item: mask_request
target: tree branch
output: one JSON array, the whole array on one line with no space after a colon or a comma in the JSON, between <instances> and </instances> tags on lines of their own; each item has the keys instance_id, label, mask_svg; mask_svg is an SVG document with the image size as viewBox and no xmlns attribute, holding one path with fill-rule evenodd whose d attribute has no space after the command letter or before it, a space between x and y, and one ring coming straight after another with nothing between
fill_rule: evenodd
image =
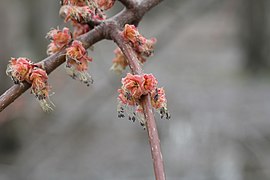
<instances>
[{"instance_id":1,"label":"tree branch","mask_svg":"<svg viewBox=\"0 0 270 180\"><path fill-rule=\"evenodd\" d=\"M131 9L135 7L136 7L137 3L136 0L135 1L133 0L119 0L119 2L121 2L127 9Z\"/></svg>"},{"instance_id":2,"label":"tree branch","mask_svg":"<svg viewBox=\"0 0 270 180\"><path fill-rule=\"evenodd\" d=\"M141 102L144 111L144 115L146 119L146 124L148 135L149 143L151 148L151 152L153 161L153 164L156 180L165 180L165 172L164 168L163 161L158 133L158 132L154 116L152 105L151 106L150 94L143 96ZM113 32L112 30L111 37L121 50L126 57L130 68L133 74L137 74L139 75L143 74L143 71L139 63L139 61L136 54L132 48L124 39L120 32L117 28L116 29L115 27Z\"/></svg>"},{"instance_id":3,"label":"tree branch","mask_svg":"<svg viewBox=\"0 0 270 180\"><path fill-rule=\"evenodd\" d=\"M93 30L77 38L83 43L85 48L88 48L97 42L103 39L111 39L115 41L122 51L127 58L130 68L133 74L142 74L143 72L135 53L128 43L126 43L120 33L120 29L122 29L125 24L138 24L146 12L161 2L163 0L145 0L140 3L130 0L118 0L126 6L126 9L117 14L113 17L108 19L101 23L93 24L95 26ZM153 162L154 169L156 180L165 180L164 168L160 145L160 142L152 108L149 94L141 98L143 99L141 101L146 120L146 124L149 140ZM0 97L0 112L2 111L10 104L28 89L31 85L25 82L24 81L23 85L14 85L10 88L3 94ZM61 51L53 55L48 57L37 64L45 68L48 74L55 70L60 65L65 62L65 48Z\"/></svg>"}]
</instances>

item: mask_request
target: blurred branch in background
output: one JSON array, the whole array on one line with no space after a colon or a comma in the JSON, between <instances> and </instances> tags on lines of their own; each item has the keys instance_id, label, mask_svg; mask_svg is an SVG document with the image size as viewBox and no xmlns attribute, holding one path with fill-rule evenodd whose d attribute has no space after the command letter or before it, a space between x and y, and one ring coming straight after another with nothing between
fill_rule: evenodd
<instances>
[{"instance_id":1,"label":"blurred branch in background","mask_svg":"<svg viewBox=\"0 0 270 180\"><path fill-rule=\"evenodd\" d=\"M245 58L244 65L249 72L257 73L263 70L269 70L269 54L270 48L269 27L270 23L269 12L270 8L269 7L270 4L268 0L242 0L242 6L243 10L242 19L243 22L240 31L242 35L242 41L244 56Z\"/></svg>"}]
</instances>

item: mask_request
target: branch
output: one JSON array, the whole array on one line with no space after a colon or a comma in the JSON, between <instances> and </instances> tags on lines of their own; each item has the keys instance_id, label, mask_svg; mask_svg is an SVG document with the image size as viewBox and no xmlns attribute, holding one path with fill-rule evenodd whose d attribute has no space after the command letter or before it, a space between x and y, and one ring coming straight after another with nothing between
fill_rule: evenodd
<instances>
[{"instance_id":1,"label":"branch","mask_svg":"<svg viewBox=\"0 0 270 180\"><path fill-rule=\"evenodd\" d=\"M2 111L28 89L32 86L29 83L25 82L21 85L14 85L10 88L3 94L0 97L0 112ZM57 53L50 56L38 63L36 64L41 66L45 69L48 74L55 70L60 65L65 62L65 49L63 49L63 50ZM83 43L86 48L88 48L95 43L103 39L104 39L104 35L102 33L102 29L106 27L104 26L100 26L96 28L95 28L87 33L79 37L78 40L79 40Z\"/></svg>"},{"instance_id":2,"label":"branch","mask_svg":"<svg viewBox=\"0 0 270 180\"><path fill-rule=\"evenodd\" d=\"M97 42L103 39L111 39L115 41L122 51L127 58L130 68L133 74L142 74L143 72L136 55L132 48L125 42L123 38L120 34L120 29L122 29L125 24L138 24L146 12L161 2L163 0L145 0L140 3L130 0L118 0L126 6L126 9L117 14L113 17L108 19L103 22L97 23L94 29L87 33L77 38L82 42L85 48L88 48ZM154 169L156 180L165 180L164 168L160 145L160 142L152 108L150 98L150 94L143 96L141 101L145 116L146 120L146 124L149 140L153 162ZM28 89L31 85L25 82L24 81L23 85L14 85L10 88L3 94L0 97L0 112L2 111L10 104ZM55 70L60 65L65 62L65 48L61 51L53 55L48 57L37 64L45 68L45 69L48 74Z\"/></svg>"},{"instance_id":3,"label":"branch","mask_svg":"<svg viewBox=\"0 0 270 180\"><path fill-rule=\"evenodd\" d=\"M121 2L127 9L131 9L135 7L136 7L137 3L136 4L136 0L135 1L133 0L119 0L119 2Z\"/></svg>"},{"instance_id":4,"label":"branch","mask_svg":"<svg viewBox=\"0 0 270 180\"><path fill-rule=\"evenodd\" d=\"M150 94L143 96L141 103L144 111L144 115L146 119L146 125L148 134L149 142L151 148L151 152L152 156L154 169L156 180L165 180L165 172L164 168L163 161L158 133L158 132L154 116L150 98ZM119 30L118 31L115 27L113 32L112 30L111 37L119 47L122 51L123 53L126 57L130 68L133 74L137 74L139 75L143 74L143 71L139 63L137 56L131 46L127 43L125 41Z\"/></svg>"}]
</instances>

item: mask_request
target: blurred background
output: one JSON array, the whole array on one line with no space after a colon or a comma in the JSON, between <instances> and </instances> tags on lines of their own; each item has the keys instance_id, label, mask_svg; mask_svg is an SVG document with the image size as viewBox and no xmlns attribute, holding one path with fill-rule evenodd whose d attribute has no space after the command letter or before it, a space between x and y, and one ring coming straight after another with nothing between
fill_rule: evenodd
<instances>
[{"instance_id":1,"label":"blurred background","mask_svg":"<svg viewBox=\"0 0 270 180\"><path fill-rule=\"evenodd\" d=\"M270 47L270 0L166 0L147 14L140 24L139 31L147 37L156 37L158 41L154 55L144 66L145 72L152 73L158 78L160 86L164 86L167 94L168 106L172 116L170 121L162 120L156 115L168 180L270 180L270 63L269 59ZM73 80L65 74L64 66L60 67L50 75L49 82L55 95L50 98L56 106L52 113L44 113L35 99L28 91L0 114L0 180L84 180L88 179L99 180L107 179L118 180L139 180L154 179L151 156L146 131L137 123L133 123L125 119L118 119L116 110L117 102L117 90L120 86L121 77L110 71L111 61L114 57L113 51L116 46L111 42L105 40L94 45L94 51L88 53L94 58L89 71L95 81L93 85L88 87L81 83ZM27 57L37 62L45 58L48 41L44 37L51 27L66 26L58 15L59 2L55 0L0 0L0 92L1 94L12 85L12 81L4 73L10 57ZM117 3L115 7L108 13L110 17L121 10L121 4Z\"/></svg>"}]
</instances>

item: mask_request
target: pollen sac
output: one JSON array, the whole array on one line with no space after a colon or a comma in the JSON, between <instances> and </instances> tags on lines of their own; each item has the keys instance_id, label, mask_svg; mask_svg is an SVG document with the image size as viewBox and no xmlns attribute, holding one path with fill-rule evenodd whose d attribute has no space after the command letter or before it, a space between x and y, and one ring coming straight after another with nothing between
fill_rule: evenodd
<instances>
[{"instance_id":1,"label":"pollen sac","mask_svg":"<svg viewBox=\"0 0 270 180\"><path fill-rule=\"evenodd\" d=\"M19 84L23 82L24 81L28 81L29 79L30 74L34 66L32 62L28 59L23 57L18 57L20 58L11 58L7 67L6 74L11 77L15 84Z\"/></svg>"},{"instance_id":2,"label":"pollen sac","mask_svg":"<svg viewBox=\"0 0 270 180\"><path fill-rule=\"evenodd\" d=\"M64 27L62 31L58 29L51 29L47 34L46 38L47 38L52 42L48 45L47 54L49 55L53 54L59 51L71 41L72 37L70 32L68 28Z\"/></svg>"},{"instance_id":3,"label":"pollen sac","mask_svg":"<svg viewBox=\"0 0 270 180\"><path fill-rule=\"evenodd\" d=\"M71 46L70 47L66 49L66 68L67 74L71 76L73 79L77 79L84 83L88 86L92 83L93 83L93 81L91 77L88 73L87 71L88 69L88 62L92 62L92 58L88 57L86 49L85 49L80 41L74 40L76 41L73 41Z\"/></svg>"},{"instance_id":4,"label":"pollen sac","mask_svg":"<svg viewBox=\"0 0 270 180\"><path fill-rule=\"evenodd\" d=\"M41 106L44 111L48 111L53 110L51 106L52 103L50 102L49 97L49 92L50 88L47 81L48 81L48 77L46 71L42 69L38 68L34 68L30 76L30 81L32 82L31 91L39 102Z\"/></svg>"}]
</instances>

